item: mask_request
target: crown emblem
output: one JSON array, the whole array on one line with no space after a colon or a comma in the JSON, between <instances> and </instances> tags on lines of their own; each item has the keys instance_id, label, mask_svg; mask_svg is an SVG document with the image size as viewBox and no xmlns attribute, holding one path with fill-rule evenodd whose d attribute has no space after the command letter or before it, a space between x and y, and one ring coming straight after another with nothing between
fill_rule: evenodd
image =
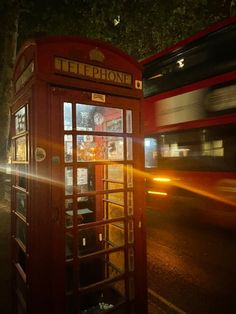
<instances>
[{"instance_id":1,"label":"crown emblem","mask_svg":"<svg viewBox=\"0 0 236 314\"><path fill-rule=\"evenodd\" d=\"M103 62L105 58L104 54L96 47L96 48L91 50L89 53L89 57L91 61L94 61Z\"/></svg>"}]
</instances>

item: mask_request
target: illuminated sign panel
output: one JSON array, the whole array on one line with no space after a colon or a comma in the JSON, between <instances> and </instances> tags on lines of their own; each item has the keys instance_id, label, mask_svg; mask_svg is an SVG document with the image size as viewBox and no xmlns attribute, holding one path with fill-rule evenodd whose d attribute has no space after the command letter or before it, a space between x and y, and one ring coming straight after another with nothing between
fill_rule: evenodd
<instances>
[{"instance_id":1,"label":"illuminated sign panel","mask_svg":"<svg viewBox=\"0 0 236 314\"><path fill-rule=\"evenodd\" d=\"M101 81L112 84L127 86L132 87L132 77L130 74L109 69L101 67L75 61L67 59L56 57L54 61L55 71L62 73L72 74L70 75L75 76L82 78L89 79L97 81Z\"/></svg>"}]
</instances>

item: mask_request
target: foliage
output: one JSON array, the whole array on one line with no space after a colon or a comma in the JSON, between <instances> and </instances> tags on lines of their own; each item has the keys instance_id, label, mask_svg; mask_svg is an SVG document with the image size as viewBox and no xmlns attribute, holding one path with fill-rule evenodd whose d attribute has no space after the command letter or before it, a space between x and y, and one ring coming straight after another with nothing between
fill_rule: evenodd
<instances>
[{"instance_id":1,"label":"foliage","mask_svg":"<svg viewBox=\"0 0 236 314\"><path fill-rule=\"evenodd\" d=\"M22 12L19 27L19 47L27 38L42 35L62 35L66 34L77 35L93 38L98 38L112 43L138 59L156 52L193 34L208 25L222 18L229 16L230 1L210 0L161 0L157 1L151 0L121 0L117 1L99 0L96 1L92 0L36 0L33 2L24 0L25 10ZM116 26L113 21L119 17L120 21Z\"/></svg>"},{"instance_id":2,"label":"foliage","mask_svg":"<svg viewBox=\"0 0 236 314\"><path fill-rule=\"evenodd\" d=\"M11 87L11 80L16 50L20 48L23 42L31 37L46 35L76 35L104 40L109 42L139 59L161 50L202 29L211 23L230 15L236 0L131 0L45 0L0 0L0 18L1 22L0 35L0 130L1 134L0 141L0 163L6 160L9 114L9 107Z\"/></svg>"}]
</instances>

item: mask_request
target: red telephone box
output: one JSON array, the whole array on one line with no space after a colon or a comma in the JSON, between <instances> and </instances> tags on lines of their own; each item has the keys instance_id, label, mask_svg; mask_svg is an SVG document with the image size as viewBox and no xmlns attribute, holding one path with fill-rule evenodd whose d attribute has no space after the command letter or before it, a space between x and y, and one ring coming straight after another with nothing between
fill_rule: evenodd
<instances>
[{"instance_id":1,"label":"red telephone box","mask_svg":"<svg viewBox=\"0 0 236 314\"><path fill-rule=\"evenodd\" d=\"M110 313L147 313L146 268L146 239L143 218L144 204L143 173L143 143L140 124L140 105L142 97L141 71L137 62L114 47L97 41L72 37L40 38L26 43L18 54L14 75L15 94L11 109L12 117L12 259L12 276L15 313L39 314Z\"/></svg>"}]
</instances>

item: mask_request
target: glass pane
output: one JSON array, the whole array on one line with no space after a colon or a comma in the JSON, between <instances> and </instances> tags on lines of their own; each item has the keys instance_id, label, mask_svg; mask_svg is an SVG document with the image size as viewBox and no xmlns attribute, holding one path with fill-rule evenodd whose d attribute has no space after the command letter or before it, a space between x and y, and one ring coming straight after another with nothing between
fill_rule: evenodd
<instances>
[{"instance_id":1,"label":"glass pane","mask_svg":"<svg viewBox=\"0 0 236 314\"><path fill-rule=\"evenodd\" d=\"M24 272L25 274L26 272L26 254L22 249L22 248L17 245L15 247L16 252L15 253L15 259L16 263L18 263Z\"/></svg>"},{"instance_id":2,"label":"glass pane","mask_svg":"<svg viewBox=\"0 0 236 314\"><path fill-rule=\"evenodd\" d=\"M113 223L109 225L109 238L110 244L112 247L116 246L120 246L124 245L125 241L124 234L124 222L122 221L118 221L120 222Z\"/></svg>"},{"instance_id":3,"label":"glass pane","mask_svg":"<svg viewBox=\"0 0 236 314\"><path fill-rule=\"evenodd\" d=\"M23 192L17 191L16 194L16 211L21 214L25 217L26 217L27 206L26 205L26 194Z\"/></svg>"},{"instance_id":4,"label":"glass pane","mask_svg":"<svg viewBox=\"0 0 236 314\"><path fill-rule=\"evenodd\" d=\"M77 168L77 192L80 193L86 192L90 190L91 190L90 182L88 180L88 168Z\"/></svg>"},{"instance_id":5,"label":"glass pane","mask_svg":"<svg viewBox=\"0 0 236 314\"><path fill-rule=\"evenodd\" d=\"M80 104L76 103L76 129L79 130L95 131L104 132L108 132L123 133L123 111L122 109L106 107L90 105Z\"/></svg>"},{"instance_id":6,"label":"glass pane","mask_svg":"<svg viewBox=\"0 0 236 314\"><path fill-rule=\"evenodd\" d=\"M157 154L158 145L157 140L154 138L145 138L144 142L145 154L145 166L146 168L150 168L157 167L157 158L158 152Z\"/></svg>"},{"instance_id":7,"label":"glass pane","mask_svg":"<svg viewBox=\"0 0 236 314\"><path fill-rule=\"evenodd\" d=\"M133 215L133 192L128 192L127 195L128 209L128 215Z\"/></svg>"},{"instance_id":8,"label":"glass pane","mask_svg":"<svg viewBox=\"0 0 236 314\"><path fill-rule=\"evenodd\" d=\"M124 160L124 140L122 137L100 136L86 135L82 136L80 134L77 138L77 161L91 161L114 160Z\"/></svg>"},{"instance_id":9,"label":"glass pane","mask_svg":"<svg viewBox=\"0 0 236 314\"><path fill-rule=\"evenodd\" d=\"M118 192L116 193L110 193L107 195L107 199L116 203L123 205L124 203L124 193L122 192Z\"/></svg>"},{"instance_id":10,"label":"glass pane","mask_svg":"<svg viewBox=\"0 0 236 314\"><path fill-rule=\"evenodd\" d=\"M126 110L126 132L128 133L132 133L132 111L130 110Z\"/></svg>"},{"instance_id":11,"label":"glass pane","mask_svg":"<svg viewBox=\"0 0 236 314\"><path fill-rule=\"evenodd\" d=\"M79 256L85 255L92 252L95 252L114 247L124 246L124 221L119 221L119 222L101 225L79 230Z\"/></svg>"},{"instance_id":12,"label":"glass pane","mask_svg":"<svg viewBox=\"0 0 236 314\"><path fill-rule=\"evenodd\" d=\"M107 179L113 181L117 181L124 182L124 165L122 164L116 164L114 165L108 165L107 168Z\"/></svg>"},{"instance_id":13,"label":"glass pane","mask_svg":"<svg viewBox=\"0 0 236 314\"><path fill-rule=\"evenodd\" d=\"M129 220L128 223L128 241L129 243L133 243L134 241L134 224L133 220Z\"/></svg>"},{"instance_id":14,"label":"glass pane","mask_svg":"<svg viewBox=\"0 0 236 314\"><path fill-rule=\"evenodd\" d=\"M65 194L68 195L72 195L73 191L73 168L71 167L66 167L65 170Z\"/></svg>"},{"instance_id":15,"label":"glass pane","mask_svg":"<svg viewBox=\"0 0 236 314\"><path fill-rule=\"evenodd\" d=\"M133 187L133 166L131 165L127 165L127 186L129 187Z\"/></svg>"},{"instance_id":16,"label":"glass pane","mask_svg":"<svg viewBox=\"0 0 236 314\"><path fill-rule=\"evenodd\" d=\"M123 183L119 183L107 182L107 188L105 189L110 190L119 189L123 189L124 187Z\"/></svg>"},{"instance_id":17,"label":"glass pane","mask_svg":"<svg viewBox=\"0 0 236 314\"><path fill-rule=\"evenodd\" d=\"M27 108L23 107L18 111L16 112L15 117L15 133L18 134L26 131L26 109Z\"/></svg>"},{"instance_id":18,"label":"glass pane","mask_svg":"<svg viewBox=\"0 0 236 314\"><path fill-rule=\"evenodd\" d=\"M129 248L128 255L129 267L129 271L134 271L134 250L133 248Z\"/></svg>"},{"instance_id":19,"label":"glass pane","mask_svg":"<svg viewBox=\"0 0 236 314\"><path fill-rule=\"evenodd\" d=\"M122 217L124 216L124 208L123 206L115 205L117 204L108 203L108 215L107 219L110 219Z\"/></svg>"},{"instance_id":20,"label":"glass pane","mask_svg":"<svg viewBox=\"0 0 236 314\"><path fill-rule=\"evenodd\" d=\"M27 151L26 140L26 136L24 136L17 138L15 141L15 160L18 161L26 161L27 159Z\"/></svg>"},{"instance_id":21,"label":"glass pane","mask_svg":"<svg viewBox=\"0 0 236 314\"><path fill-rule=\"evenodd\" d=\"M72 103L64 102L64 130L72 130Z\"/></svg>"},{"instance_id":22,"label":"glass pane","mask_svg":"<svg viewBox=\"0 0 236 314\"><path fill-rule=\"evenodd\" d=\"M78 216L77 218L78 224L82 223L86 223L90 222L95 221L95 213L97 210L101 216L103 212L103 200L102 202L103 196L101 195L95 195L97 196L92 196L78 197L77 200L77 212Z\"/></svg>"},{"instance_id":23,"label":"glass pane","mask_svg":"<svg viewBox=\"0 0 236 314\"><path fill-rule=\"evenodd\" d=\"M26 247L26 224L22 221L20 219L16 218L16 238L18 238Z\"/></svg>"},{"instance_id":24,"label":"glass pane","mask_svg":"<svg viewBox=\"0 0 236 314\"><path fill-rule=\"evenodd\" d=\"M73 160L73 140L72 135L64 135L64 158L65 162L72 162Z\"/></svg>"},{"instance_id":25,"label":"glass pane","mask_svg":"<svg viewBox=\"0 0 236 314\"><path fill-rule=\"evenodd\" d=\"M85 193L91 191L98 191L120 189L124 189L123 178L123 164L122 167L114 165L105 166L103 165L95 165L91 164L87 167L81 167L77 168L77 193Z\"/></svg>"},{"instance_id":26,"label":"glass pane","mask_svg":"<svg viewBox=\"0 0 236 314\"><path fill-rule=\"evenodd\" d=\"M115 278L119 276L124 273L124 251L117 251L119 252L107 253L103 254L98 257L98 256L86 261L81 260L79 270L80 268L79 277L79 282L81 288L101 281L110 279Z\"/></svg>"},{"instance_id":27,"label":"glass pane","mask_svg":"<svg viewBox=\"0 0 236 314\"><path fill-rule=\"evenodd\" d=\"M27 182L26 177L28 169L28 166L24 164L19 164L21 165L15 165L16 182L16 185L22 188L26 189L27 186L26 185Z\"/></svg>"},{"instance_id":28,"label":"glass pane","mask_svg":"<svg viewBox=\"0 0 236 314\"><path fill-rule=\"evenodd\" d=\"M129 296L130 300L134 300L135 296L135 282L133 277L132 276L129 280Z\"/></svg>"},{"instance_id":29,"label":"glass pane","mask_svg":"<svg viewBox=\"0 0 236 314\"><path fill-rule=\"evenodd\" d=\"M27 288L25 283L22 278L19 274L20 273L16 272L16 286L17 294L19 294L23 299L25 302L27 299Z\"/></svg>"},{"instance_id":30,"label":"glass pane","mask_svg":"<svg viewBox=\"0 0 236 314\"><path fill-rule=\"evenodd\" d=\"M132 146L133 141L132 138L127 138L127 160L133 160L133 144Z\"/></svg>"},{"instance_id":31,"label":"glass pane","mask_svg":"<svg viewBox=\"0 0 236 314\"><path fill-rule=\"evenodd\" d=\"M73 200L71 199L66 199L65 202L65 208L66 212L65 219L65 226L68 227L72 227L73 225Z\"/></svg>"},{"instance_id":32,"label":"glass pane","mask_svg":"<svg viewBox=\"0 0 236 314\"><path fill-rule=\"evenodd\" d=\"M75 272L74 274L73 264L67 263L66 266L66 290L67 292L71 292L73 290L74 280Z\"/></svg>"},{"instance_id":33,"label":"glass pane","mask_svg":"<svg viewBox=\"0 0 236 314\"><path fill-rule=\"evenodd\" d=\"M65 249L66 259L70 259L73 258L73 237L72 233L68 232L66 234Z\"/></svg>"}]
</instances>

